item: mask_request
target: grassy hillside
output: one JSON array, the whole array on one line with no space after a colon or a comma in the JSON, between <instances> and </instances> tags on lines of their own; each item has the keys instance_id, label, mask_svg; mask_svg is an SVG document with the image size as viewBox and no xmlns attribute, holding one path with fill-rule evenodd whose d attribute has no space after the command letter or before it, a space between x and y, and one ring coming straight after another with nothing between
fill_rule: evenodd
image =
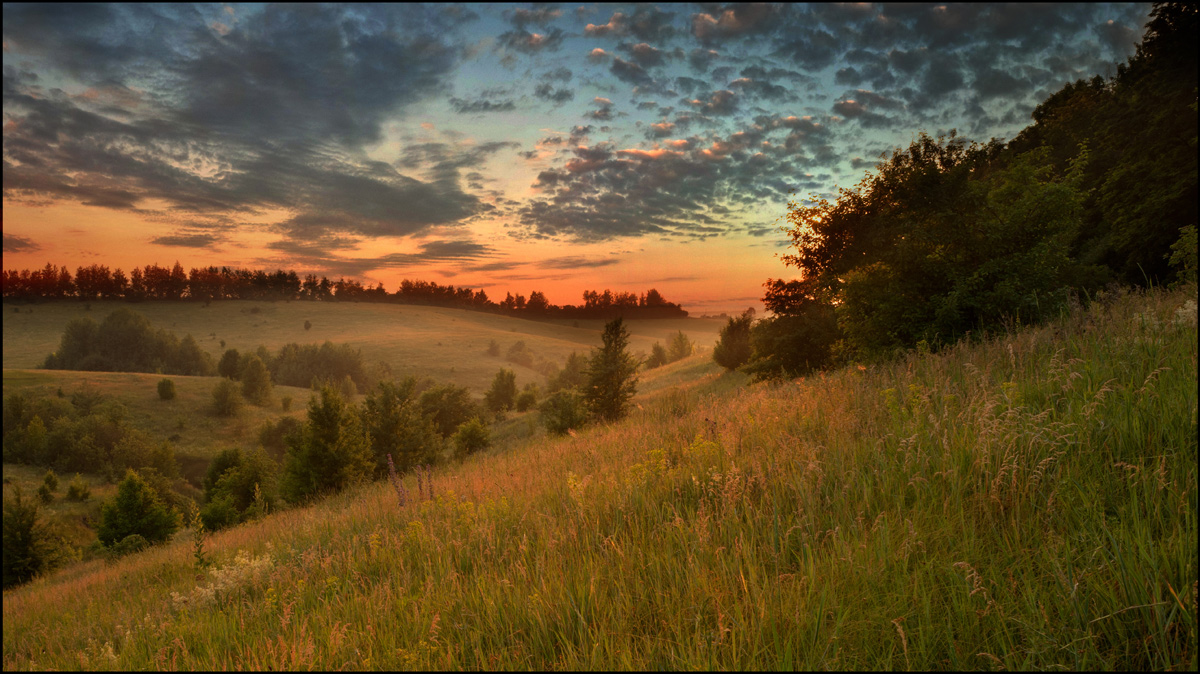
<instances>
[{"instance_id":1,"label":"grassy hillside","mask_svg":"<svg viewBox=\"0 0 1200 674\"><path fill-rule=\"evenodd\" d=\"M369 485L308 508L288 511L212 536L205 545L217 565L197 574L189 538L110 564L89 561L4 593L4 667L115 669L490 668L1195 669L1197 637L1197 332L1195 289L1122 297L1075 313L1052 325L869 369L854 368L781 385L723 388L734 380L690 359L654 375L661 385L626 422L476 457L434 473L432 489L402 505L388 483ZM681 384L693 367L699 376L691 389Z\"/></svg>"},{"instance_id":2,"label":"grassy hillside","mask_svg":"<svg viewBox=\"0 0 1200 674\"><path fill-rule=\"evenodd\" d=\"M244 352L264 345L273 351L288 343L348 343L361 350L367 364L386 363L397 376L411 374L471 388L477 396L486 391L500 366L515 370L519 384L544 382L544 377L534 370L507 362L503 356L514 342L524 341L537 357L562 365L572 351L584 353L599 345L603 321L534 321L485 313L453 309L369 303L234 301L213 302L208 306L191 302L57 302L29 305L4 304L4 368L33 369L58 348L63 330L70 319L87 316L98 322L118 307L128 307L146 316L155 328L164 328L180 336L191 334L216 360L223 353L220 342ZM649 352L654 341L665 343L676 330L683 330L699 347L712 348L724 320L686 318L628 321L631 350ZM500 344L500 358L485 355L491 339ZM311 330L304 330L304 321L311 321Z\"/></svg>"}]
</instances>

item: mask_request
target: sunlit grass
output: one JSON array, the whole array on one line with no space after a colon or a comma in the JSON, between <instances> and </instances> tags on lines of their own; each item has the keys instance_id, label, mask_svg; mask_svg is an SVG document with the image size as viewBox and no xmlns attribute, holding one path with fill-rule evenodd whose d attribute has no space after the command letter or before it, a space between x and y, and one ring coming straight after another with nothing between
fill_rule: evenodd
<instances>
[{"instance_id":1,"label":"sunlit grass","mask_svg":"<svg viewBox=\"0 0 1200 674\"><path fill-rule=\"evenodd\" d=\"M187 532L172 544L108 565L93 561L4 594L5 669L429 668L916 669L1195 669L1197 613L1197 346L1195 288L1131 296L1074 313L1051 325L865 369L855 367L791 383L710 392L669 385L621 424L586 429L559 440L539 436L510 451L490 452L434 473L431 491L399 508L391 485L379 483L213 535L208 544L217 566L197 575Z\"/></svg>"}]
</instances>

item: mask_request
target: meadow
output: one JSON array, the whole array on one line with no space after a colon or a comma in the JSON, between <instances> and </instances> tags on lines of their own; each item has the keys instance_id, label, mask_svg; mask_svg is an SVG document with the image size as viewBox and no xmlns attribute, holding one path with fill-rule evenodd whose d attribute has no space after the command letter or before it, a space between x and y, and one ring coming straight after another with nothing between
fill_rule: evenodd
<instances>
[{"instance_id":1,"label":"meadow","mask_svg":"<svg viewBox=\"0 0 1200 674\"><path fill-rule=\"evenodd\" d=\"M3 368L8 369L33 369L58 348L63 331L69 320L86 316L99 323L116 308L127 307L146 316L154 327L166 329L181 338L188 333L217 361L227 347L249 352L262 345L274 352L287 343L346 343L360 350L368 367L384 362L395 376L414 375L470 388L475 396L483 396L500 366L514 370L519 385L544 382L543 375L531 368L507 361L504 356L513 344L522 340L538 359L563 364L571 352L587 353L598 344L603 320L557 320L535 321L495 314L436 307L350 302L282 302L227 300L205 305L199 302L150 302L135 304L113 301L3 304L4 328ZM653 342L667 343L676 330L683 330L698 347L710 349L725 321L714 318L628 320L631 352L650 352ZM501 349L498 358L485 354L493 339Z\"/></svg>"},{"instance_id":2,"label":"meadow","mask_svg":"<svg viewBox=\"0 0 1200 674\"><path fill-rule=\"evenodd\" d=\"M647 392L627 420L560 438L529 437L435 470L425 484L407 475L404 504L388 482L365 485L306 508L288 510L202 539L211 567L195 565L193 532L180 532L173 543L112 562L93 560L49 574L3 595L4 669L459 669L694 669L1195 669L1197 638L1197 335L1195 286L1181 290L1112 295L1047 324L870 367L854 366L801 380L754 385L714 369L702 354L647 375ZM296 340L296 316L272 329L227 307L237 326L203 322L259 343ZM362 310L361 329L384 321L372 312L392 307L332 306L345 315L312 338L353 342L350 313ZM453 317L504 335L499 316ZM551 332L569 354L573 326L526 326ZM427 311L402 307L399 318ZM5 367L11 359L6 321Z\"/></svg>"}]
</instances>

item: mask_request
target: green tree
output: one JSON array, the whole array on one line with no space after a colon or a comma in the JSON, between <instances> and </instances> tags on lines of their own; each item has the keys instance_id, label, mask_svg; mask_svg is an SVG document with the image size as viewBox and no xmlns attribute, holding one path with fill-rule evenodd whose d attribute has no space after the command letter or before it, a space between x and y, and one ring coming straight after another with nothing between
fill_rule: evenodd
<instances>
[{"instance_id":1,"label":"green tree","mask_svg":"<svg viewBox=\"0 0 1200 674\"><path fill-rule=\"evenodd\" d=\"M563 368L548 383L547 389L550 393L560 390L574 388L581 389L588 383L587 370L590 361L586 355L572 352L568 358Z\"/></svg>"},{"instance_id":2,"label":"green tree","mask_svg":"<svg viewBox=\"0 0 1200 674\"><path fill-rule=\"evenodd\" d=\"M13 486L13 497L3 499L3 585L5 589L27 581L48 568L52 557L52 546L45 527L39 518L39 507L36 501L23 498L22 492L18 486Z\"/></svg>"},{"instance_id":3,"label":"green tree","mask_svg":"<svg viewBox=\"0 0 1200 674\"><path fill-rule=\"evenodd\" d=\"M243 406L243 397L237 386L231 379L223 378L212 389L213 409L220 416L232 416L237 414Z\"/></svg>"},{"instance_id":4,"label":"green tree","mask_svg":"<svg viewBox=\"0 0 1200 674\"><path fill-rule=\"evenodd\" d=\"M176 396L176 391L175 386L172 380L167 378L158 381L157 388L158 395L161 400L173 400Z\"/></svg>"},{"instance_id":5,"label":"green tree","mask_svg":"<svg viewBox=\"0 0 1200 674\"><path fill-rule=\"evenodd\" d=\"M519 412L525 412L536 406L539 392L537 385L533 383L528 383L523 388L521 392L517 397L515 403L516 410Z\"/></svg>"},{"instance_id":6,"label":"green tree","mask_svg":"<svg viewBox=\"0 0 1200 674\"><path fill-rule=\"evenodd\" d=\"M734 370L748 362L752 354L750 334L753 317L752 310L748 310L737 317L730 317L726 325L721 329L718 342L714 345L713 360L720 365L728 370Z\"/></svg>"},{"instance_id":7,"label":"green tree","mask_svg":"<svg viewBox=\"0 0 1200 674\"><path fill-rule=\"evenodd\" d=\"M67 497L68 500L83 502L90 498L90 489L87 483L78 472L68 486Z\"/></svg>"},{"instance_id":8,"label":"green tree","mask_svg":"<svg viewBox=\"0 0 1200 674\"><path fill-rule=\"evenodd\" d=\"M692 355L695 351L695 345L682 331L678 331L672 338L668 351L669 362L674 362Z\"/></svg>"},{"instance_id":9,"label":"green tree","mask_svg":"<svg viewBox=\"0 0 1200 674\"><path fill-rule=\"evenodd\" d=\"M448 384L430 387L420 395L420 403L423 413L431 417L439 434L444 438L450 437L460 425L478 414L477 405L471 398L469 388Z\"/></svg>"},{"instance_id":10,"label":"green tree","mask_svg":"<svg viewBox=\"0 0 1200 674\"><path fill-rule=\"evenodd\" d=\"M478 418L473 418L459 427L452 439L455 450L455 456L460 459L487 448L490 444L490 433L486 425Z\"/></svg>"},{"instance_id":11,"label":"green tree","mask_svg":"<svg viewBox=\"0 0 1200 674\"><path fill-rule=\"evenodd\" d=\"M267 368L257 355L250 355L241 371L240 376L242 384L242 396L256 406L263 406L270 402L272 391L272 386L270 374Z\"/></svg>"},{"instance_id":12,"label":"green tree","mask_svg":"<svg viewBox=\"0 0 1200 674\"><path fill-rule=\"evenodd\" d=\"M643 364L646 369L653 369L665 365L670 361L666 349L660 343L656 342L652 345L651 354Z\"/></svg>"},{"instance_id":13,"label":"green tree","mask_svg":"<svg viewBox=\"0 0 1200 674\"><path fill-rule=\"evenodd\" d=\"M587 415L587 409L582 395L576 389L567 389L554 392L545 399L538 408L543 424L548 432L559 435L565 434L570 430L580 428L586 423Z\"/></svg>"},{"instance_id":14,"label":"green tree","mask_svg":"<svg viewBox=\"0 0 1200 674\"><path fill-rule=\"evenodd\" d=\"M385 477L388 473L387 457L389 453L393 458L396 469L403 472L414 466L435 463L442 445L431 415L426 414L416 394L417 380L411 376L397 382L380 382L364 401L363 420L370 438L375 467L374 471L375 477Z\"/></svg>"},{"instance_id":15,"label":"green tree","mask_svg":"<svg viewBox=\"0 0 1200 674\"><path fill-rule=\"evenodd\" d=\"M501 368L497 373L490 388L485 394L485 403L488 409L494 413L500 414L513 408L517 393L515 375L513 371Z\"/></svg>"},{"instance_id":16,"label":"green tree","mask_svg":"<svg viewBox=\"0 0 1200 674\"><path fill-rule=\"evenodd\" d=\"M281 480L281 492L285 499L294 503L319 494L339 491L352 484L368 479L373 469L370 440L353 405L346 402L338 390L325 384L311 399L308 408L307 420L299 432L289 438L287 459Z\"/></svg>"},{"instance_id":17,"label":"green tree","mask_svg":"<svg viewBox=\"0 0 1200 674\"><path fill-rule=\"evenodd\" d=\"M217 367L218 375L224 377L235 380L239 377L242 366L241 358L237 349L231 348L225 351L219 361Z\"/></svg>"},{"instance_id":18,"label":"green tree","mask_svg":"<svg viewBox=\"0 0 1200 674\"><path fill-rule=\"evenodd\" d=\"M638 364L635 358L627 352L629 334L620 317L606 323L602 337L602 346L593 351L587 372L588 382L584 390L585 401L592 416L600 421L613 421L621 419L627 414L631 398L635 395L637 382L636 371Z\"/></svg>"},{"instance_id":19,"label":"green tree","mask_svg":"<svg viewBox=\"0 0 1200 674\"><path fill-rule=\"evenodd\" d=\"M101 507L101 519L97 533L102 544L110 547L131 535L140 535L152 543L166 541L178 528L178 517L164 505L152 487L135 471L127 470L125 477L119 485L115 498Z\"/></svg>"}]
</instances>

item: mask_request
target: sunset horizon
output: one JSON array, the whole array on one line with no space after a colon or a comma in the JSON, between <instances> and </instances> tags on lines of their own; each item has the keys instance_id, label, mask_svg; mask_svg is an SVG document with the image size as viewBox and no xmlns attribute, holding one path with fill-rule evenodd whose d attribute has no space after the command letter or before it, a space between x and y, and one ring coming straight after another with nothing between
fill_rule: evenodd
<instances>
[{"instance_id":1,"label":"sunset horizon","mask_svg":"<svg viewBox=\"0 0 1200 674\"><path fill-rule=\"evenodd\" d=\"M577 304L584 290L657 291L695 314L761 310L764 281L794 275L777 259L790 239L779 229L790 198L835 197L918 131L979 141L1011 137L1028 123L1036 103L1067 82L1112 74L1139 41L1150 5L1016 6L739 5L722 8L667 6L198 6L112 5L63 8L4 6L4 269L101 265L124 269L151 264L297 271L396 289L404 278L485 290L493 300L540 290L555 304Z\"/></svg>"}]
</instances>

